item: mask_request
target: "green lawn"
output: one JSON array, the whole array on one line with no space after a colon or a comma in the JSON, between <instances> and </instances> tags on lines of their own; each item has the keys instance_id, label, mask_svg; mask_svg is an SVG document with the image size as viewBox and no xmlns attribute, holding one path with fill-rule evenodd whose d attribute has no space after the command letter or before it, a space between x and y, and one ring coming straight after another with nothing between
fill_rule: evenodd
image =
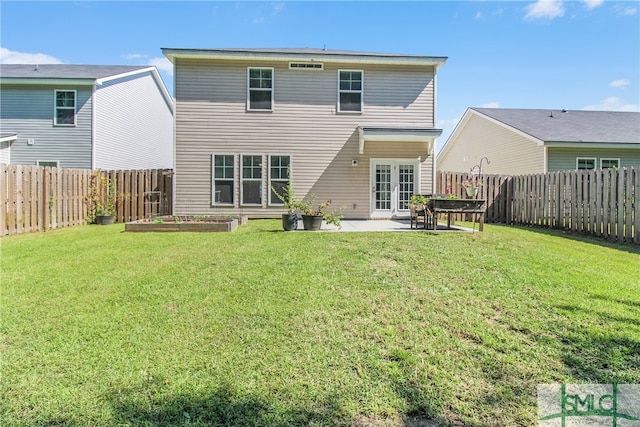
<instances>
[{"instance_id":1,"label":"green lawn","mask_svg":"<svg viewBox=\"0 0 640 427\"><path fill-rule=\"evenodd\" d=\"M536 386L542 383L640 383L640 249L540 230L486 225L484 233L467 234L393 233L281 233L279 220L253 221L232 233L123 233L124 226L90 226L1 238L1 364L0 425L135 426L178 425L348 425L371 426L415 425L537 425Z\"/></svg>"}]
</instances>

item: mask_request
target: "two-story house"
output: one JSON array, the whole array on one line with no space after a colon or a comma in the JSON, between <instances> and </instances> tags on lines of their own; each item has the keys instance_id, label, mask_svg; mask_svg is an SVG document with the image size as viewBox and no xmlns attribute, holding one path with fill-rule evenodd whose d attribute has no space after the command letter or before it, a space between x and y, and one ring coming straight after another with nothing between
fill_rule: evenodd
<instances>
[{"instance_id":1,"label":"two-story house","mask_svg":"<svg viewBox=\"0 0 640 427\"><path fill-rule=\"evenodd\" d=\"M173 163L173 101L155 67L143 66L116 66L59 64L25 65L2 64L0 68L0 161L4 163L90 169L124 169L171 168Z\"/></svg>"},{"instance_id":2,"label":"two-story house","mask_svg":"<svg viewBox=\"0 0 640 427\"><path fill-rule=\"evenodd\" d=\"M243 214L252 217L274 217L283 212L282 204L271 188L281 189L293 180L297 198L315 194L319 201L331 199L334 207L341 207L346 218L388 218L408 215L407 203L413 193L431 193L434 185L434 141L442 132L435 128L436 71L448 58L439 57L313 49L186 49L164 48L163 53L175 66L175 183L174 212L181 214Z\"/></svg>"}]
</instances>

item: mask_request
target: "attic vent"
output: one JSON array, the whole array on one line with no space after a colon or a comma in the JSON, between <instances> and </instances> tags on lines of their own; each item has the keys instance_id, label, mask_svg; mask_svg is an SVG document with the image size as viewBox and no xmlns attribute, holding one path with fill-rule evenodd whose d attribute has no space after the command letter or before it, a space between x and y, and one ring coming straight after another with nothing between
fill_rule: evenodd
<instances>
[{"instance_id":1,"label":"attic vent","mask_svg":"<svg viewBox=\"0 0 640 427\"><path fill-rule=\"evenodd\" d=\"M323 70L323 63L309 62L305 62L303 63L289 63L289 69L306 69Z\"/></svg>"}]
</instances>

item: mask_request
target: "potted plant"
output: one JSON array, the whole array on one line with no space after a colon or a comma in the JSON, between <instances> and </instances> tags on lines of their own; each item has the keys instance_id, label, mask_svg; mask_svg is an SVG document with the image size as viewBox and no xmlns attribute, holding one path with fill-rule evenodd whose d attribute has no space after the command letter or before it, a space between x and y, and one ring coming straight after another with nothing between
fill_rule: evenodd
<instances>
[{"instance_id":1,"label":"potted plant","mask_svg":"<svg viewBox=\"0 0 640 427\"><path fill-rule=\"evenodd\" d=\"M330 210L328 209L332 202L333 201L329 200L316 204L316 197L313 193L309 198L308 202L300 201L300 206L303 213L302 217L304 229L316 231L321 229L322 222L324 221L328 224L332 224L339 228L342 226L340 221L342 217L341 211L336 209Z\"/></svg>"},{"instance_id":2,"label":"potted plant","mask_svg":"<svg viewBox=\"0 0 640 427\"><path fill-rule=\"evenodd\" d=\"M89 222L104 225L113 224L115 221L116 212L117 189L115 177L111 178L107 177L101 170L97 170L92 173L90 180L90 191L87 197L88 207L89 212L86 220Z\"/></svg>"},{"instance_id":3,"label":"potted plant","mask_svg":"<svg viewBox=\"0 0 640 427\"><path fill-rule=\"evenodd\" d=\"M297 211L302 211L304 208L300 200L296 199L294 193L294 186L291 180L289 184L282 189L282 194L278 193L275 187L272 186L271 189L278 199L282 201L288 213L282 213L282 224L284 231L289 231L296 230L298 226L298 216Z\"/></svg>"},{"instance_id":4,"label":"potted plant","mask_svg":"<svg viewBox=\"0 0 640 427\"><path fill-rule=\"evenodd\" d=\"M478 194L479 189L482 185L482 183L478 182L476 177L475 179L475 177L471 179L466 179L462 181L462 185L465 189L466 193L468 197L473 198Z\"/></svg>"}]
</instances>

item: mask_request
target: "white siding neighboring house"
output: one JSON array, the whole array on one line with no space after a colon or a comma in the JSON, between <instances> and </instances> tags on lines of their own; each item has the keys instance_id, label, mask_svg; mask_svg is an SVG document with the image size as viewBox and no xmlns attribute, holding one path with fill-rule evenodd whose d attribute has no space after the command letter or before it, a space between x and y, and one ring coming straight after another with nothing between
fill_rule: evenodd
<instances>
[{"instance_id":1,"label":"white siding neighboring house","mask_svg":"<svg viewBox=\"0 0 640 427\"><path fill-rule=\"evenodd\" d=\"M41 164L72 168L131 169L156 168L173 168L173 101L155 67L52 64L38 65L16 65L2 64L0 68L0 126L2 134L1 158L4 163L31 165ZM13 139L5 141L4 134L13 134Z\"/></svg>"},{"instance_id":2,"label":"white siding neighboring house","mask_svg":"<svg viewBox=\"0 0 640 427\"><path fill-rule=\"evenodd\" d=\"M490 161L482 163L482 173L515 175L552 172L564 170L634 167L640 167L640 113L631 112L525 109L469 108L460 121L437 157L437 167L439 171L470 172L485 157Z\"/></svg>"},{"instance_id":3,"label":"white siding neighboring house","mask_svg":"<svg viewBox=\"0 0 640 427\"><path fill-rule=\"evenodd\" d=\"M388 218L408 215L406 203L412 193L429 193L433 191L434 163L434 141L442 132L434 127L435 115L436 72L446 61L445 57L420 56L313 49L183 49L164 48L163 53L174 64L176 109L175 120L175 212L179 214L242 214L254 217L277 217L283 212L282 204L272 193L271 186L282 187L293 179L297 198L315 193L320 201L331 199L334 207L342 207L346 218Z\"/></svg>"}]
</instances>

